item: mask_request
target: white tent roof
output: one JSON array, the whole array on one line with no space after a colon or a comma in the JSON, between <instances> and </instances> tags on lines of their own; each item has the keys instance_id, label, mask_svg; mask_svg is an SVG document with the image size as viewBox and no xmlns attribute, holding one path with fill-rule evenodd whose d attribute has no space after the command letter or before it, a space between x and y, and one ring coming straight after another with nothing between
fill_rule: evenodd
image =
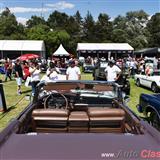
<instances>
[{"instance_id":1,"label":"white tent roof","mask_svg":"<svg viewBox=\"0 0 160 160\"><path fill-rule=\"evenodd\" d=\"M53 53L53 56L69 56L70 54L63 48L62 43L57 50Z\"/></svg>"},{"instance_id":2,"label":"white tent roof","mask_svg":"<svg viewBox=\"0 0 160 160\"><path fill-rule=\"evenodd\" d=\"M129 50L131 51L135 49L128 44L129 43L78 43L77 47L77 51L84 50Z\"/></svg>"},{"instance_id":3,"label":"white tent roof","mask_svg":"<svg viewBox=\"0 0 160 160\"><path fill-rule=\"evenodd\" d=\"M5 51L45 51L45 46L43 41L41 40L0 40L0 50Z\"/></svg>"}]
</instances>

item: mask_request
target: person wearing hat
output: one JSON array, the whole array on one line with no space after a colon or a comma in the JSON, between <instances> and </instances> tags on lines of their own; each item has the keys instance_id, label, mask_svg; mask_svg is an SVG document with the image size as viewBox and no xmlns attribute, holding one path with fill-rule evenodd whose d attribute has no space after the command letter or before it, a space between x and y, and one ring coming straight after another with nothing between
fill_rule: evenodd
<instances>
[{"instance_id":1,"label":"person wearing hat","mask_svg":"<svg viewBox=\"0 0 160 160\"><path fill-rule=\"evenodd\" d=\"M79 67L75 65L75 60L74 62L73 60L69 62L70 66L67 68L66 75L66 80L80 80L81 79L81 75L80 68Z\"/></svg>"},{"instance_id":2,"label":"person wearing hat","mask_svg":"<svg viewBox=\"0 0 160 160\"><path fill-rule=\"evenodd\" d=\"M119 77L121 73L121 69L117 66L116 67L115 62L116 61L112 60L110 61L109 62L109 63L105 70L106 74L106 80L112 82L116 82L114 81L118 80Z\"/></svg>"}]
</instances>

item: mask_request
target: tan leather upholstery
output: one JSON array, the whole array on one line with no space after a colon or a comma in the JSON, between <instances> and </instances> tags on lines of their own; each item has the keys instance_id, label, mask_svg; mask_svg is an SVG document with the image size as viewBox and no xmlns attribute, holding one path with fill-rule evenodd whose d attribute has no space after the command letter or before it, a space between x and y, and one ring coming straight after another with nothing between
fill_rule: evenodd
<instances>
[{"instance_id":1,"label":"tan leather upholstery","mask_svg":"<svg viewBox=\"0 0 160 160\"><path fill-rule=\"evenodd\" d=\"M93 107L88 109L88 113L89 117L118 117L116 116L121 117L125 115L125 113L122 109L107 107Z\"/></svg>"},{"instance_id":2,"label":"tan leather upholstery","mask_svg":"<svg viewBox=\"0 0 160 160\"><path fill-rule=\"evenodd\" d=\"M34 125L33 129L38 132L44 132L48 133L53 132L57 132L61 131L63 132L67 131L67 126L69 111L64 109L34 109L32 113L33 127Z\"/></svg>"},{"instance_id":3,"label":"tan leather upholstery","mask_svg":"<svg viewBox=\"0 0 160 160\"><path fill-rule=\"evenodd\" d=\"M68 116L69 112L68 110L62 109L35 109L34 111L33 109L32 116L39 116L44 117L42 116L47 117L47 116L50 117L58 116L61 117Z\"/></svg>"},{"instance_id":4,"label":"tan leather upholstery","mask_svg":"<svg viewBox=\"0 0 160 160\"><path fill-rule=\"evenodd\" d=\"M96 91L113 91L113 86L109 86L105 84L99 84L95 85L93 89Z\"/></svg>"},{"instance_id":5,"label":"tan leather upholstery","mask_svg":"<svg viewBox=\"0 0 160 160\"><path fill-rule=\"evenodd\" d=\"M64 109L37 109L33 110L32 114L33 126L33 131L45 133L65 132L78 133L84 133L88 132L95 133L122 133L124 132L125 124L125 113L123 109L107 107L91 107L93 108L88 108L88 112L84 111L73 111L69 113L69 111Z\"/></svg>"},{"instance_id":6,"label":"tan leather upholstery","mask_svg":"<svg viewBox=\"0 0 160 160\"><path fill-rule=\"evenodd\" d=\"M89 132L103 132L108 133L106 132L116 133L120 133L124 132L124 126L125 114L124 110L115 108L89 108L88 110L88 114L90 119L89 126Z\"/></svg>"},{"instance_id":7,"label":"tan leather upholstery","mask_svg":"<svg viewBox=\"0 0 160 160\"><path fill-rule=\"evenodd\" d=\"M69 127L68 125L68 131L71 132L88 132L88 131L89 118L86 112L84 111L75 111L71 112L71 113L69 117L68 123Z\"/></svg>"}]
</instances>

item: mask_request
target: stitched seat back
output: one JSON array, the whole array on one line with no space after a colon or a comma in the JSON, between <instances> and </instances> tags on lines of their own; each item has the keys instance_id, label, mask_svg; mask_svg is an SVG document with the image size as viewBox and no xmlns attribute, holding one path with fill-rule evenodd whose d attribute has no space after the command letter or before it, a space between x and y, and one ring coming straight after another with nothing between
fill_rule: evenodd
<instances>
[{"instance_id":1,"label":"stitched seat back","mask_svg":"<svg viewBox=\"0 0 160 160\"><path fill-rule=\"evenodd\" d=\"M87 112L83 111L74 111L70 113L68 121L69 121L68 124L68 131L71 132L88 132L89 122L89 118L87 114Z\"/></svg>"},{"instance_id":2,"label":"stitched seat back","mask_svg":"<svg viewBox=\"0 0 160 160\"><path fill-rule=\"evenodd\" d=\"M32 116L33 126L33 130L37 132L43 132L47 133L54 132L66 132L67 130L67 126L69 111L64 109L35 109L34 111L33 109Z\"/></svg>"},{"instance_id":3,"label":"stitched seat back","mask_svg":"<svg viewBox=\"0 0 160 160\"><path fill-rule=\"evenodd\" d=\"M125 113L123 109L111 108L89 108L88 110L88 114L90 119L89 126L90 126L89 129L90 132L101 132L108 133L106 132L113 133L123 133L124 131L124 127Z\"/></svg>"}]
</instances>

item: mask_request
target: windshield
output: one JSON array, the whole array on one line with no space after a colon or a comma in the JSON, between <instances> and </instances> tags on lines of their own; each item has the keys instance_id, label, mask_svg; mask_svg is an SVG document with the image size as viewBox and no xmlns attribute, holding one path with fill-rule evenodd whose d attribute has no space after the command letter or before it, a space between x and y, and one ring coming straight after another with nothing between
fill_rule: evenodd
<instances>
[{"instance_id":1,"label":"windshield","mask_svg":"<svg viewBox=\"0 0 160 160\"><path fill-rule=\"evenodd\" d=\"M112 85L106 84L98 84L100 83L95 84L73 83L54 83L52 84L50 83L40 89L39 96L39 98L43 97L44 95L48 95L52 93L70 93L80 95L78 96L92 97L107 98L112 99L118 97L117 87Z\"/></svg>"}]
</instances>

